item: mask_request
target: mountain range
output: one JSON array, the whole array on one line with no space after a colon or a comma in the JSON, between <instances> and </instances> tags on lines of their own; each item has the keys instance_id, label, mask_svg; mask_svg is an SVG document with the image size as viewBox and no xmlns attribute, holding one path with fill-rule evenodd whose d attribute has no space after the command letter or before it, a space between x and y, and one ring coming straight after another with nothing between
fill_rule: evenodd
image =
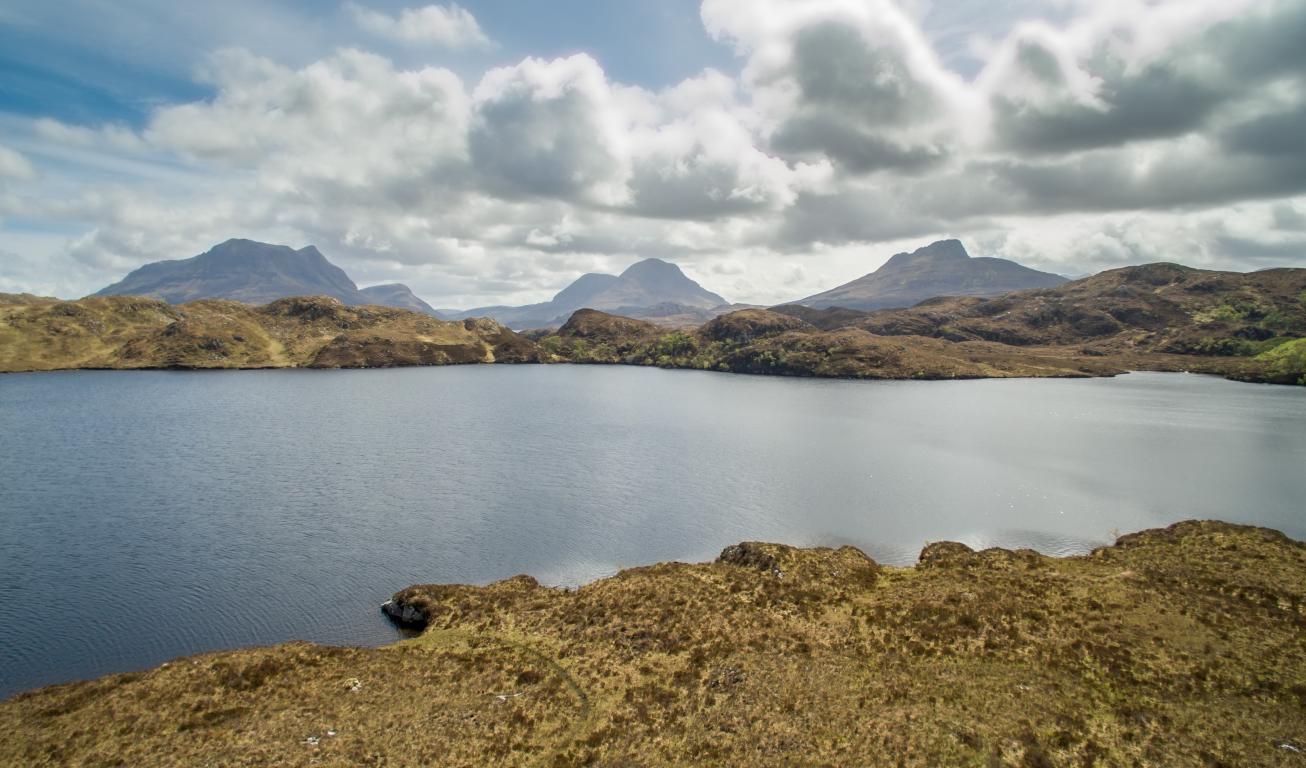
<instances>
[{"instance_id":1,"label":"mountain range","mask_svg":"<svg viewBox=\"0 0 1306 768\"><path fill-rule=\"evenodd\" d=\"M204 299L230 299L258 305L293 296L329 296L347 305L375 305L406 309L451 321L484 316L515 329L558 328L578 309L588 308L671 326L692 327L748 305L735 305L686 276L677 265L657 258L640 260L618 275L586 273L557 293L550 301L521 306L494 305L462 310L436 310L401 283L359 288L348 275L312 245L299 249L233 238L191 258L150 263L136 269L120 281L97 292L96 296L131 295L160 299L175 304ZM821 311L836 308L860 311L909 307L938 296L992 297L1018 290L1057 287L1067 279L1000 258L971 258L958 240L943 240L909 253L898 253L873 273L791 304Z\"/></svg>"},{"instance_id":2,"label":"mountain range","mask_svg":"<svg viewBox=\"0 0 1306 768\"><path fill-rule=\"evenodd\" d=\"M558 327L578 308L593 308L672 324L695 325L733 308L722 296L707 290L685 275L677 265L653 257L637 262L618 275L590 273L580 277L546 302L522 306L490 306L464 310L436 310L401 283L359 288L342 269L332 263L314 245L298 249L243 239L231 239L189 259L152 262L132 271L125 278L97 292L95 296L131 295L153 298L176 304L205 299L229 299L257 305L295 296L328 296L348 305L375 305L412 310L443 319L457 320L485 316L514 328Z\"/></svg>"},{"instance_id":3,"label":"mountain range","mask_svg":"<svg viewBox=\"0 0 1306 768\"><path fill-rule=\"evenodd\" d=\"M910 253L897 253L877 270L853 281L793 303L816 309L837 307L859 310L870 310L911 307L924 300L944 296L969 296L992 297L1019 290L1056 287L1067 282L1065 277L1032 269L1012 261L991 257L971 258L959 240L951 239L936 242Z\"/></svg>"},{"instance_id":4,"label":"mountain range","mask_svg":"<svg viewBox=\"0 0 1306 768\"><path fill-rule=\"evenodd\" d=\"M330 296L347 305L376 305L407 309L437 317L437 312L404 285L396 283L360 289L343 270L333 264L313 245L299 249L242 239L232 239L215 246L205 253L190 258L149 263L133 271L120 281L97 292L95 296L132 295L159 299L176 304L202 299L229 299L252 304L266 304L282 298L297 296Z\"/></svg>"},{"instance_id":5,"label":"mountain range","mask_svg":"<svg viewBox=\"0 0 1306 768\"><path fill-rule=\"evenodd\" d=\"M451 320L472 317L488 317L513 328L559 327L577 310L584 308L601 310L615 314L653 320L684 319L689 324L701 323L732 307L723 297L706 289L685 275L677 265L655 258L648 258L633 264L619 275L592 273L583 275L546 302L522 306L492 306L476 308L448 315Z\"/></svg>"},{"instance_id":6,"label":"mountain range","mask_svg":"<svg viewBox=\"0 0 1306 768\"><path fill-rule=\"evenodd\" d=\"M1161 263L1112 270L1052 288L1027 289L996 297L948 296L931 298L905 309L864 310L783 305L772 310L716 308L717 318L677 328L582 307L556 330L537 328L520 335L486 317L446 321L405 310L375 306L351 307L331 296L283 298L263 306L214 299L178 304L134 296L94 297L72 301L0 293L0 371L111 368L367 367L501 361L613 363L766 374L862 378L942 378L1111 375L1130 370L1195 371L1252 381L1306 385L1306 269L1275 269L1249 273L1217 272ZM639 290L663 287L656 276L670 277L673 289L685 278L664 266L646 264L633 267L635 279L590 277L564 295L561 303L607 297L614 302L651 299Z\"/></svg>"}]
</instances>

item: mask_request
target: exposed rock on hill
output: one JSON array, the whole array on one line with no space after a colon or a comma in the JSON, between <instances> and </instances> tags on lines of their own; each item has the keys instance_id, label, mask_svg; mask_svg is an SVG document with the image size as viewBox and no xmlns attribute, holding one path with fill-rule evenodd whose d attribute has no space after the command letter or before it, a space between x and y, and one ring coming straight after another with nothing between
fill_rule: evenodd
<instances>
[{"instance_id":1,"label":"exposed rock on hill","mask_svg":"<svg viewBox=\"0 0 1306 768\"><path fill-rule=\"evenodd\" d=\"M812 330L812 326L802 320L787 315L760 309L747 309L723 315L705 324L701 330L703 336L714 341L746 343L769 336L790 331Z\"/></svg>"}]
</instances>

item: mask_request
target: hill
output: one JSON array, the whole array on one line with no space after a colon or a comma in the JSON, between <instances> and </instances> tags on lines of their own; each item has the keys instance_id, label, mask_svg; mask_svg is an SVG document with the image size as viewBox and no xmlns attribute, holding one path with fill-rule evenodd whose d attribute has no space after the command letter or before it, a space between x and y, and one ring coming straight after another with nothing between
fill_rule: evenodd
<instances>
[{"instance_id":1,"label":"hill","mask_svg":"<svg viewBox=\"0 0 1306 768\"><path fill-rule=\"evenodd\" d=\"M912 306L927 299L942 296L995 296L1018 290L1058 286L1067 281L1063 277L1029 268L1012 261L989 257L971 258L958 240L939 241L910 253L898 253L874 272L845 284L793 303L816 309L835 307L862 310Z\"/></svg>"},{"instance_id":2,"label":"hill","mask_svg":"<svg viewBox=\"0 0 1306 768\"><path fill-rule=\"evenodd\" d=\"M204 300L177 305L146 298L110 296L70 301L49 301L0 304L0 372L90 368L140 369L146 368L380 367L490 362L525 362L537 359L534 344L490 320L443 321L411 311L374 306L349 307L332 297L284 298L260 307L229 300Z\"/></svg>"},{"instance_id":3,"label":"hill","mask_svg":"<svg viewBox=\"0 0 1306 768\"><path fill-rule=\"evenodd\" d=\"M1306 655L1301 651L1306 595L1306 546L1273 531L1211 522L1190 522L1123 537L1087 556L1055 559L1027 550L972 550L960 543L930 543L912 568L883 567L854 548L802 549L753 542L727 547L712 564L669 563L632 569L576 589L549 588L524 575L487 586L425 585L400 590L387 607L423 631L418 637L383 648L338 648L301 643L199 655L141 671L37 690L0 702L0 765L198 765L719 766L808 765L983 766L1159 765L1296 766L1306 750ZM286 610L329 610L326 606L297 605Z\"/></svg>"},{"instance_id":4,"label":"hill","mask_svg":"<svg viewBox=\"0 0 1306 768\"><path fill-rule=\"evenodd\" d=\"M639 364L763 374L865 378L950 378L1112 375L1132 370L1191 371L1217 374L1236 379L1306 385L1306 269L1277 269L1246 274L1198 270L1168 263L1117 269L1054 288L1018 292L995 298L949 297L928 300L912 308L866 312L839 308L815 309L794 305L724 314L694 330L671 332L646 325L634 330L615 321L586 317L587 334L577 334L570 322L553 335L539 338L545 355L578 362Z\"/></svg>"},{"instance_id":5,"label":"hill","mask_svg":"<svg viewBox=\"0 0 1306 768\"><path fill-rule=\"evenodd\" d=\"M677 265L652 257L633 264L619 275L590 273L582 276L558 293L548 302L522 306L493 306L476 308L451 315L454 319L466 317L488 317L515 328L559 327L574 312L583 308L597 309L636 318L649 319L672 325L695 325L714 317L717 309L729 305L723 297L707 290L686 276Z\"/></svg>"},{"instance_id":6,"label":"hill","mask_svg":"<svg viewBox=\"0 0 1306 768\"><path fill-rule=\"evenodd\" d=\"M951 297L932 299L907 309L866 312L793 306L725 312L696 327L670 329L654 322L588 309L577 310L557 330L518 335L489 319L447 322L401 310L347 306L327 297L281 300L261 308L215 299L178 306L140 298L108 297L69 302L25 296L0 297L0 371L76 368L334 366L410 365L500 360L645 365L756 374L857 378L923 379L1104 376L1135 370L1203 372L1241 380L1306 385L1306 269L1279 269L1246 274L1203 271L1167 263L1114 270L1055 288L1018 292L995 298Z\"/></svg>"},{"instance_id":7,"label":"hill","mask_svg":"<svg viewBox=\"0 0 1306 768\"><path fill-rule=\"evenodd\" d=\"M1218 272L1160 263L1112 270L1056 288L1019 292L996 298L944 298L928 301L909 309L874 313L851 324L876 334L928 336L956 341L984 340L1019 347L1073 347L1088 355L1155 353L1268 363L1288 358L1290 352L1306 356L1306 269L1275 269L1249 273ZM1277 375L1272 366L1266 373L1269 380L1295 383L1289 371Z\"/></svg>"},{"instance_id":8,"label":"hill","mask_svg":"<svg viewBox=\"0 0 1306 768\"><path fill-rule=\"evenodd\" d=\"M282 245L274 245L243 239L232 239L215 246L207 252L190 258L149 263L128 274L124 279L97 292L95 296L139 296L158 299L176 304L205 299L226 299L261 305L281 298L318 295L332 297L348 305L374 304L414 310L435 316L435 311L402 284L383 285L360 290L344 271L332 263L313 245L297 250Z\"/></svg>"}]
</instances>

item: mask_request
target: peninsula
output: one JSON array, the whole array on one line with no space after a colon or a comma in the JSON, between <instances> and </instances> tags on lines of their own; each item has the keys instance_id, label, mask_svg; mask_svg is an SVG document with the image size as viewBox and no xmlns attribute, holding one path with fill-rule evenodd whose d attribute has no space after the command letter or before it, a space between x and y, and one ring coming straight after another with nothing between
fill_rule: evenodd
<instances>
[{"instance_id":1,"label":"peninsula","mask_svg":"<svg viewBox=\"0 0 1306 768\"><path fill-rule=\"evenodd\" d=\"M185 657L155 669L30 691L0 703L0 764L29 766L312 765L579 766L936 765L1298 765L1306 751L1306 545L1273 531L1211 522L1191 522L1125 536L1087 556L1053 559L1030 551L972 550L958 543L931 543L913 568L882 567L854 548L803 550L754 542L730 546L711 564L670 563L632 569L575 590L545 588L526 575L486 586L419 585L398 592L388 606L424 630L413 639L382 648L337 648L298 643Z\"/></svg>"}]
</instances>

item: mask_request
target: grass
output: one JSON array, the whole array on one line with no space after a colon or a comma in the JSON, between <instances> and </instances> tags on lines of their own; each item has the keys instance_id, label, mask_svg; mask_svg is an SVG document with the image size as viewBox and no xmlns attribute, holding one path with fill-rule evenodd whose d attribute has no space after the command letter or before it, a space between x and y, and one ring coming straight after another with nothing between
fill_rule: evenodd
<instances>
[{"instance_id":1,"label":"grass","mask_svg":"<svg viewBox=\"0 0 1306 768\"><path fill-rule=\"evenodd\" d=\"M535 344L490 321L445 322L417 313L383 307L348 307L325 297L292 298L257 307L232 301L208 300L173 306L160 301L131 297L90 298L77 301L13 302L0 303L0 371L28 371L85 368L243 368L314 367L380 367L492 362L518 362L536 359Z\"/></svg>"},{"instance_id":2,"label":"grass","mask_svg":"<svg viewBox=\"0 0 1306 768\"><path fill-rule=\"evenodd\" d=\"M714 564L639 567L575 590L548 589L523 576L486 587L431 585L405 589L395 599L424 610L431 620L422 636L381 649L331 649L299 644L194 657L148 672L37 691L0 703L0 765L507 765L511 766L822 765L1299 765L1306 736L1306 546L1270 531L1213 523L1187 523L1132 536L1083 558L1052 559L1026 551L971 551L958 544L931 545L914 568L882 568L852 548L802 550L763 543L731 548Z\"/></svg>"}]
</instances>

